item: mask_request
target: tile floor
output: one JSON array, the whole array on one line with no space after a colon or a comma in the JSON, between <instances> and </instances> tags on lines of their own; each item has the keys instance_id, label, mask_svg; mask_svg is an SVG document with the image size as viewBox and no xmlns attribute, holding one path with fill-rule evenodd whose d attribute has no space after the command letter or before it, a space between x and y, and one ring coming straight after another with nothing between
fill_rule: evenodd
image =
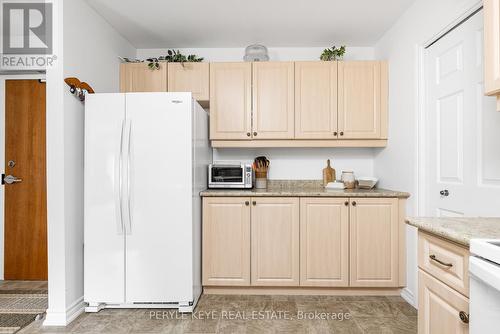
<instances>
[{"instance_id":1,"label":"tile floor","mask_svg":"<svg viewBox=\"0 0 500 334\"><path fill-rule=\"evenodd\" d=\"M83 314L67 327L41 327L42 321L36 321L18 333L24 334L33 333L192 333L393 333L417 333L417 311L400 297L281 296L237 296L203 295L195 311L196 318L166 310L119 310L107 309L95 314ZM296 319L300 314L309 319ZM331 318L322 320L316 317L327 317ZM341 316L347 318L340 321Z\"/></svg>"}]
</instances>

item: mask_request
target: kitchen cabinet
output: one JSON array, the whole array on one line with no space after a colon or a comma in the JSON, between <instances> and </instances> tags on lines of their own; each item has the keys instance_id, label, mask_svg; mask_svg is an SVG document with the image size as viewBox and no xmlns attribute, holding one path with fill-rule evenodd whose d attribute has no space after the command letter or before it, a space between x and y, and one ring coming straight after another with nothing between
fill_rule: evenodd
<instances>
[{"instance_id":1,"label":"kitchen cabinet","mask_svg":"<svg viewBox=\"0 0 500 334\"><path fill-rule=\"evenodd\" d=\"M205 63L201 62L197 63L193 62L188 62L184 63L168 63L168 92L192 92L193 98L199 101L209 101L209 63Z\"/></svg>"},{"instance_id":2,"label":"kitchen cabinet","mask_svg":"<svg viewBox=\"0 0 500 334\"><path fill-rule=\"evenodd\" d=\"M349 198L300 198L300 286L345 287L349 285L349 206Z\"/></svg>"},{"instance_id":3,"label":"kitchen cabinet","mask_svg":"<svg viewBox=\"0 0 500 334\"><path fill-rule=\"evenodd\" d=\"M233 63L210 63L210 139L237 140L250 139L252 136L252 100L251 96L252 90L251 84L252 76L252 64L244 62L237 62Z\"/></svg>"},{"instance_id":4,"label":"kitchen cabinet","mask_svg":"<svg viewBox=\"0 0 500 334\"><path fill-rule=\"evenodd\" d=\"M398 269L399 257L398 199L390 198L353 198L350 202L350 286L365 287L394 287L399 286L399 273Z\"/></svg>"},{"instance_id":5,"label":"kitchen cabinet","mask_svg":"<svg viewBox=\"0 0 500 334\"><path fill-rule=\"evenodd\" d=\"M250 285L250 198L232 197L227 198L223 197L216 197L212 198L205 198L203 202L202 249L202 277L203 285L246 286Z\"/></svg>"},{"instance_id":6,"label":"kitchen cabinet","mask_svg":"<svg viewBox=\"0 0 500 334\"><path fill-rule=\"evenodd\" d=\"M253 120L252 139L294 139L294 62L257 62L252 64L252 118Z\"/></svg>"},{"instance_id":7,"label":"kitchen cabinet","mask_svg":"<svg viewBox=\"0 0 500 334\"><path fill-rule=\"evenodd\" d=\"M468 324L469 302L467 298L432 276L421 269L419 269L418 279L419 283L419 294L418 333L422 334L445 333L468 333L469 329Z\"/></svg>"},{"instance_id":8,"label":"kitchen cabinet","mask_svg":"<svg viewBox=\"0 0 500 334\"><path fill-rule=\"evenodd\" d=\"M500 31L500 0L484 0L483 4L484 12L484 48L485 94L491 96L497 95L497 110L500 111Z\"/></svg>"},{"instance_id":9,"label":"kitchen cabinet","mask_svg":"<svg viewBox=\"0 0 500 334\"><path fill-rule=\"evenodd\" d=\"M380 61L342 61L338 63L338 128L339 138L348 139L382 139L387 138L387 86L388 82L387 75L387 63Z\"/></svg>"},{"instance_id":10,"label":"kitchen cabinet","mask_svg":"<svg viewBox=\"0 0 500 334\"><path fill-rule=\"evenodd\" d=\"M251 223L251 281L254 286L299 286L299 199L291 197L287 198L269 197L267 198L252 198Z\"/></svg>"},{"instance_id":11,"label":"kitchen cabinet","mask_svg":"<svg viewBox=\"0 0 500 334\"><path fill-rule=\"evenodd\" d=\"M295 139L334 139L338 138L337 110L337 70L338 62L325 62L316 61L312 62L295 62Z\"/></svg>"},{"instance_id":12,"label":"kitchen cabinet","mask_svg":"<svg viewBox=\"0 0 500 334\"><path fill-rule=\"evenodd\" d=\"M153 70L149 68L147 63L122 63L120 66L120 92L167 92L167 67L163 63L159 70Z\"/></svg>"}]
</instances>

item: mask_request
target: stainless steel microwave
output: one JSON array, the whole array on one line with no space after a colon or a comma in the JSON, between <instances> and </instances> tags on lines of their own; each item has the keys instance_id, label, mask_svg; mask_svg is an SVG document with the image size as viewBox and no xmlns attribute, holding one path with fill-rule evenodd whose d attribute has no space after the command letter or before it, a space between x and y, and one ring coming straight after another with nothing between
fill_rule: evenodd
<instances>
[{"instance_id":1,"label":"stainless steel microwave","mask_svg":"<svg viewBox=\"0 0 500 334\"><path fill-rule=\"evenodd\" d=\"M222 188L245 189L249 189L253 187L252 180L253 173L251 164L221 164L217 163L208 165L208 188Z\"/></svg>"}]
</instances>

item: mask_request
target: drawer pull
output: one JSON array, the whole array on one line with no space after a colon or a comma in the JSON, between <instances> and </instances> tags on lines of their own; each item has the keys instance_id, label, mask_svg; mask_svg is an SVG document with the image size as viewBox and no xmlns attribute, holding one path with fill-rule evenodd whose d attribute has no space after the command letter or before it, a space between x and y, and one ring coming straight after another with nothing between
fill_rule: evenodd
<instances>
[{"instance_id":1,"label":"drawer pull","mask_svg":"<svg viewBox=\"0 0 500 334\"><path fill-rule=\"evenodd\" d=\"M444 266L451 268L454 265L451 263L446 263L438 259L437 258L435 255L430 255L429 258L434 261Z\"/></svg>"},{"instance_id":2,"label":"drawer pull","mask_svg":"<svg viewBox=\"0 0 500 334\"><path fill-rule=\"evenodd\" d=\"M467 312L461 311L460 310L459 315L460 319L463 323L468 324L469 322L469 314L465 313Z\"/></svg>"}]
</instances>

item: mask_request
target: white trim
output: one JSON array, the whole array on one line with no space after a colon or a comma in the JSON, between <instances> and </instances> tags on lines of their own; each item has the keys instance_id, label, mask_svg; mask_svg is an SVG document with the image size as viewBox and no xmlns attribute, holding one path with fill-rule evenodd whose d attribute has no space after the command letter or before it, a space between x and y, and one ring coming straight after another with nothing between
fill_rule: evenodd
<instances>
[{"instance_id":1,"label":"white trim","mask_svg":"<svg viewBox=\"0 0 500 334\"><path fill-rule=\"evenodd\" d=\"M401 297L411 305L417 309L418 309L418 306L416 302L415 297L412 291L407 288L404 288L401 293Z\"/></svg>"},{"instance_id":2,"label":"white trim","mask_svg":"<svg viewBox=\"0 0 500 334\"><path fill-rule=\"evenodd\" d=\"M5 160L5 80L41 79L45 79L45 74L5 74L0 74L0 169L2 173L4 172ZM0 186L0 280L4 280L4 186Z\"/></svg>"},{"instance_id":3,"label":"white trim","mask_svg":"<svg viewBox=\"0 0 500 334\"><path fill-rule=\"evenodd\" d=\"M65 312L52 312L49 310L47 310L46 317L45 321L43 322L43 326L66 326L69 324L85 311L85 306L84 299L83 296L78 299L71 305L67 308Z\"/></svg>"}]
</instances>

